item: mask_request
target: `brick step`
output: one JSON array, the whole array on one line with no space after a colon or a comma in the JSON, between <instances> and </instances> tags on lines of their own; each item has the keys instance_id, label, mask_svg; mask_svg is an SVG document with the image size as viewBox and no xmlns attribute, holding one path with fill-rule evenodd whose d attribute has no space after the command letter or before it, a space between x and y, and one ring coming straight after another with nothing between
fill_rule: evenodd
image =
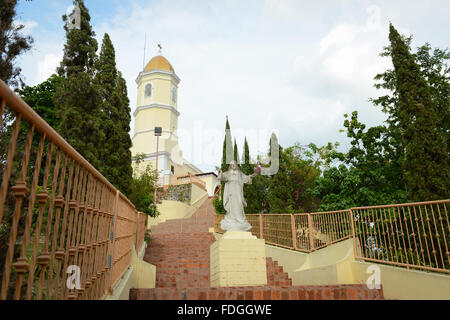
<instances>
[{"instance_id":1,"label":"brick step","mask_svg":"<svg viewBox=\"0 0 450 320\"><path fill-rule=\"evenodd\" d=\"M360 285L340 285L318 286L299 286L279 287L269 286L213 288L166 288L144 289L131 289L129 299L132 300L383 300L382 288L369 290L366 285Z\"/></svg>"},{"instance_id":2,"label":"brick step","mask_svg":"<svg viewBox=\"0 0 450 320\"><path fill-rule=\"evenodd\" d=\"M144 260L156 266L156 290L154 294L158 294L158 299L162 299L162 295L168 296L173 295L187 294L200 295L200 290L211 290L215 292L223 288L210 288L210 246L216 239L208 230L214 223L215 214L211 202L206 202L190 219L170 220L153 227L151 232L152 240L147 249ZM267 257L266 261L267 275L267 286L254 288L266 288L271 295L271 291L278 292L274 288L281 288L286 291L286 288L292 288L292 281L277 261ZM205 218L205 212L211 214ZM189 293L191 289L195 289L194 293ZM255 293L257 298L259 293Z\"/></svg>"}]
</instances>

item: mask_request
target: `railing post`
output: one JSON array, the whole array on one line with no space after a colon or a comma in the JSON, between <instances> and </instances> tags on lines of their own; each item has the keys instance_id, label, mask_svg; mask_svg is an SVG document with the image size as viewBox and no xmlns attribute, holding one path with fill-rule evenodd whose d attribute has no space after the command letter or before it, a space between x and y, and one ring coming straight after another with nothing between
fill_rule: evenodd
<instances>
[{"instance_id":1,"label":"railing post","mask_svg":"<svg viewBox=\"0 0 450 320\"><path fill-rule=\"evenodd\" d=\"M296 233L295 218L293 214L291 214L291 224L292 236L293 246L294 250L297 250L297 246Z\"/></svg>"},{"instance_id":2,"label":"railing post","mask_svg":"<svg viewBox=\"0 0 450 320\"><path fill-rule=\"evenodd\" d=\"M135 242L136 252L138 252L139 248L138 249L139 233L139 211L136 211L136 235Z\"/></svg>"},{"instance_id":3,"label":"railing post","mask_svg":"<svg viewBox=\"0 0 450 320\"><path fill-rule=\"evenodd\" d=\"M308 229L309 233L310 247L310 251L311 253L314 249L314 242L313 225L313 218L311 214L309 212L308 214Z\"/></svg>"},{"instance_id":4,"label":"railing post","mask_svg":"<svg viewBox=\"0 0 450 320\"><path fill-rule=\"evenodd\" d=\"M351 207L349 210L350 217L351 229L352 236L354 240L353 239L354 254L355 259L357 256L357 244L355 232L353 216L353 211Z\"/></svg>"},{"instance_id":5,"label":"railing post","mask_svg":"<svg viewBox=\"0 0 450 320\"><path fill-rule=\"evenodd\" d=\"M113 267L115 256L115 238L117 227L118 206L119 196L119 192L117 189L116 192L114 200L114 207L113 226L110 238L111 251L110 260L109 280L108 283L109 293L111 294L113 293L112 282L113 271Z\"/></svg>"},{"instance_id":6,"label":"railing post","mask_svg":"<svg viewBox=\"0 0 450 320\"><path fill-rule=\"evenodd\" d=\"M260 239L263 239L263 227L262 214L259 214L259 218L260 234Z\"/></svg>"}]
</instances>

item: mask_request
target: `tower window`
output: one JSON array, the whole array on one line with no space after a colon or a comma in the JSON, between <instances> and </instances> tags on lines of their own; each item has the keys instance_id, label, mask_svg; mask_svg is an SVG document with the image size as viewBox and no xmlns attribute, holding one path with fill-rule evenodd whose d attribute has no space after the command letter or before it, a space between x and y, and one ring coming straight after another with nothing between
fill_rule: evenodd
<instances>
[{"instance_id":1,"label":"tower window","mask_svg":"<svg viewBox=\"0 0 450 320\"><path fill-rule=\"evenodd\" d=\"M173 175L174 173L174 167L175 166L171 165L171 171Z\"/></svg>"},{"instance_id":2,"label":"tower window","mask_svg":"<svg viewBox=\"0 0 450 320\"><path fill-rule=\"evenodd\" d=\"M145 85L145 96L150 97L152 93L152 85L149 83Z\"/></svg>"},{"instance_id":3,"label":"tower window","mask_svg":"<svg viewBox=\"0 0 450 320\"><path fill-rule=\"evenodd\" d=\"M172 102L175 103L177 102L177 88L174 86L172 86Z\"/></svg>"}]
</instances>

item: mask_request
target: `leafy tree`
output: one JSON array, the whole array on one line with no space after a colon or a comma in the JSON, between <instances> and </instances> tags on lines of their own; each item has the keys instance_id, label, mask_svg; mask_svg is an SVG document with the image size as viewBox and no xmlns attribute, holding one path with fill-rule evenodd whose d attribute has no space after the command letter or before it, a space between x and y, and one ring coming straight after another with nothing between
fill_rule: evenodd
<instances>
[{"instance_id":1,"label":"leafy tree","mask_svg":"<svg viewBox=\"0 0 450 320\"><path fill-rule=\"evenodd\" d=\"M156 187L157 176L157 172L153 169L151 165L149 164L142 168L145 155L143 154L137 154L135 157L135 166L133 172L133 177L131 181L130 189L131 189L128 197L130 201L134 204L137 210L145 213L152 217L157 217L159 213L156 206L153 204L155 185Z\"/></svg>"},{"instance_id":2,"label":"leafy tree","mask_svg":"<svg viewBox=\"0 0 450 320\"><path fill-rule=\"evenodd\" d=\"M1 0L0 3L0 78L8 85L15 87L22 86L24 85L23 80L20 75L21 68L15 65L15 61L18 56L31 49L33 42L32 36L23 36L20 32L24 27L24 25L15 23L13 21L16 15L16 10L17 0Z\"/></svg>"},{"instance_id":3,"label":"leafy tree","mask_svg":"<svg viewBox=\"0 0 450 320\"><path fill-rule=\"evenodd\" d=\"M62 81L62 78L55 74L52 74L48 79L41 83L33 87L27 86L20 90L19 94L24 101L37 113L53 128L57 129L61 120L57 117L56 110L54 100L54 96L56 89Z\"/></svg>"},{"instance_id":4,"label":"leafy tree","mask_svg":"<svg viewBox=\"0 0 450 320\"><path fill-rule=\"evenodd\" d=\"M213 200L213 204L215 208L217 214L226 214L226 211L223 205L223 204L222 200L215 196Z\"/></svg>"},{"instance_id":5,"label":"leafy tree","mask_svg":"<svg viewBox=\"0 0 450 320\"><path fill-rule=\"evenodd\" d=\"M448 49L444 50L437 48L431 49L431 45L427 43L417 48L417 52L413 55L415 62L419 65L421 74L426 81L428 85L433 107L436 113L437 119L437 127L446 141L447 153L450 143L450 84L449 80L450 76L450 69L447 62L450 58L450 52ZM388 90L388 94L379 97L375 99L370 99L375 105L381 107L384 112L389 116L387 122L390 126L390 131L394 134L400 134L397 129L398 113L398 101L399 97L396 88L397 83L395 70L389 69L382 73L376 75L375 80L382 81L373 85L378 89ZM392 53L392 46L386 46L380 55L386 57L390 57ZM411 37L405 37L400 35L405 44L409 47L411 41Z\"/></svg>"},{"instance_id":6,"label":"leafy tree","mask_svg":"<svg viewBox=\"0 0 450 320\"><path fill-rule=\"evenodd\" d=\"M244 196L248 205L244 209L246 213L253 213L268 212L267 192L268 180L266 176L258 175L252 178L252 184L244 184ZM255 165L250 163L250 152L248 143L246 138L244 139L243 158L244 158L241 164L241 169L244 174L249 175L253 174L254 172Z\"/></svg>"},{"instance_id":7,"label":"leafy tree","mask_svg":"<svg viewBox=\"0 0 450 320\"><path fill-rule=\"evenodd\" d=\"M372 127L366 130L366 125L358 121L358 112L354 111L350 120L346 119L343 126L347 129L347 137L351 138L351 147L347 154L335 151L331 151L327 156L330 160L338 160L341 164L336 167L332 167L324 171L322 176L316 179L317 185L307 191L322 200L319 210L323 211L345 209L356 206L362 206L404 202L406 199L402 171L399 163L396 142L390 135L389 130L384 126ZM347 118L348 114L343 116Z\"/></svg>"},{"instance_id":8,"label":"leafy tree","mask_svg":"<svg viewBox=\"0 0 450 320\"><path fill-rule=\"evenodd\" d=\"M104 140L101 142L98 155L100 162L99 170L108 180L126 195L130 194L130 186L132 177L131 154L130 148L132 144L129 134L131 117L130 112L129 101L127 94L126 82L116 68L115 55L115 50L107 32L104 36L100 53L96 65L97 72L94 81L98 89L101 119L100 128L104 135Z\"/></svg>"},{"instance_id":9,"label":"leafy tree","mask_svg":"<svg viewBox=\"0 0 450 320\"><path fill-rule=\"evenodd\" d=\"M433 100L431 86L427 83L427 79L433 79L434 83L442 83L446 81L435 80L436 72L432 70L428 76L426 71L421 70L420 66L416 61L414 55L410 53L410 40L401 36L391 23L389 33L390 47L386 48L383 54L392 58L394 69L384 75L379 75L375 78L388 80L384 87L392 90L394 94L373 101L381 106L389 115L388 123L393 137L401 141L400 159L409 199L417 201L430 200L448 197L449 184L450 178L449 174L448 151L443 135L446 131L438 128L438 124L446 121L439 120L437 112L440 108L449 109L445 106L446 100L437 98ZM419 56L427 62L427 48L423 48ZM440 116L448 117L448 111ZM435 84L435 87L440 88L440 86ZM440 52L437 56L443 56Z\"/></svg>"},{"instance_id":10,"label":"leafy tree","mask_svg":"<svg viewBox=\"0 0 450 320\"><path fill-rule=\"evenodd\" d=\"M61 120L58 131L84 158L97 168L102 167L99 155L99 147L105 138L101 128L101 117L99 104L99 89L93 80L97 47L97 43L94 32L90 24L90 15L82 0L74 0L73 4L80 9L80 27L68 27L68 17L64 14L63 19L66 23L65 27L67 41L64 48L64 56L58 69L58 73L63 79L55 94L55 100L58 110L58 116Z\"/></svg>"},{"instance_id":11,"label":"leafy tree","mask_svg":"<svg viewBox=\"0 0 450 320\"><path fill-rule=\"evenodd\" d=\"M297 153L295 146L289 147L284 149L280 146L279 170L276 174L268 178L268 189L267 196L271 213L283 213L306 212L314 211L318 207L317 199L312 195L306 192L310 188L314 186L315 180L320 174L319 168L313 164L311 160L303 157L302 153Z\"/></svg>"}]
</instances>

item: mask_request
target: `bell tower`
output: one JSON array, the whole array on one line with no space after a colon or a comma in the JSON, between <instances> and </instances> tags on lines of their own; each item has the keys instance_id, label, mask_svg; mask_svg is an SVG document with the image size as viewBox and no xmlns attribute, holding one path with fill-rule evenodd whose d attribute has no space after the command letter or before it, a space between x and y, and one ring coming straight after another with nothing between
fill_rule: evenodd
<instances>
[{"instance_id":1,"label":"bell tower","mask_svg":"<svg viewBox=\"0 0 450 320\"><path fill-rule=\"evenodd\" d=\"M135 118L134 131L132 138L133 145L131 151L133 157L139 154L144 154L144 163L150 161L154 169L156 166L157 139L154 132L155 127L162 127L162 134L159 139L158 152L158 157L159 185L169 185L170 175L173 175L174 167L171 162L173 150L179 150L177 133L179 112L177 105L177 98L178 86L180 79L175 73L174 69L167 59L160 54L151 59L147 64L142 72L140 72L136 80L138 86L137 93L137 103L136 108L133 114Z\"/></svg>"}]
</instances>

